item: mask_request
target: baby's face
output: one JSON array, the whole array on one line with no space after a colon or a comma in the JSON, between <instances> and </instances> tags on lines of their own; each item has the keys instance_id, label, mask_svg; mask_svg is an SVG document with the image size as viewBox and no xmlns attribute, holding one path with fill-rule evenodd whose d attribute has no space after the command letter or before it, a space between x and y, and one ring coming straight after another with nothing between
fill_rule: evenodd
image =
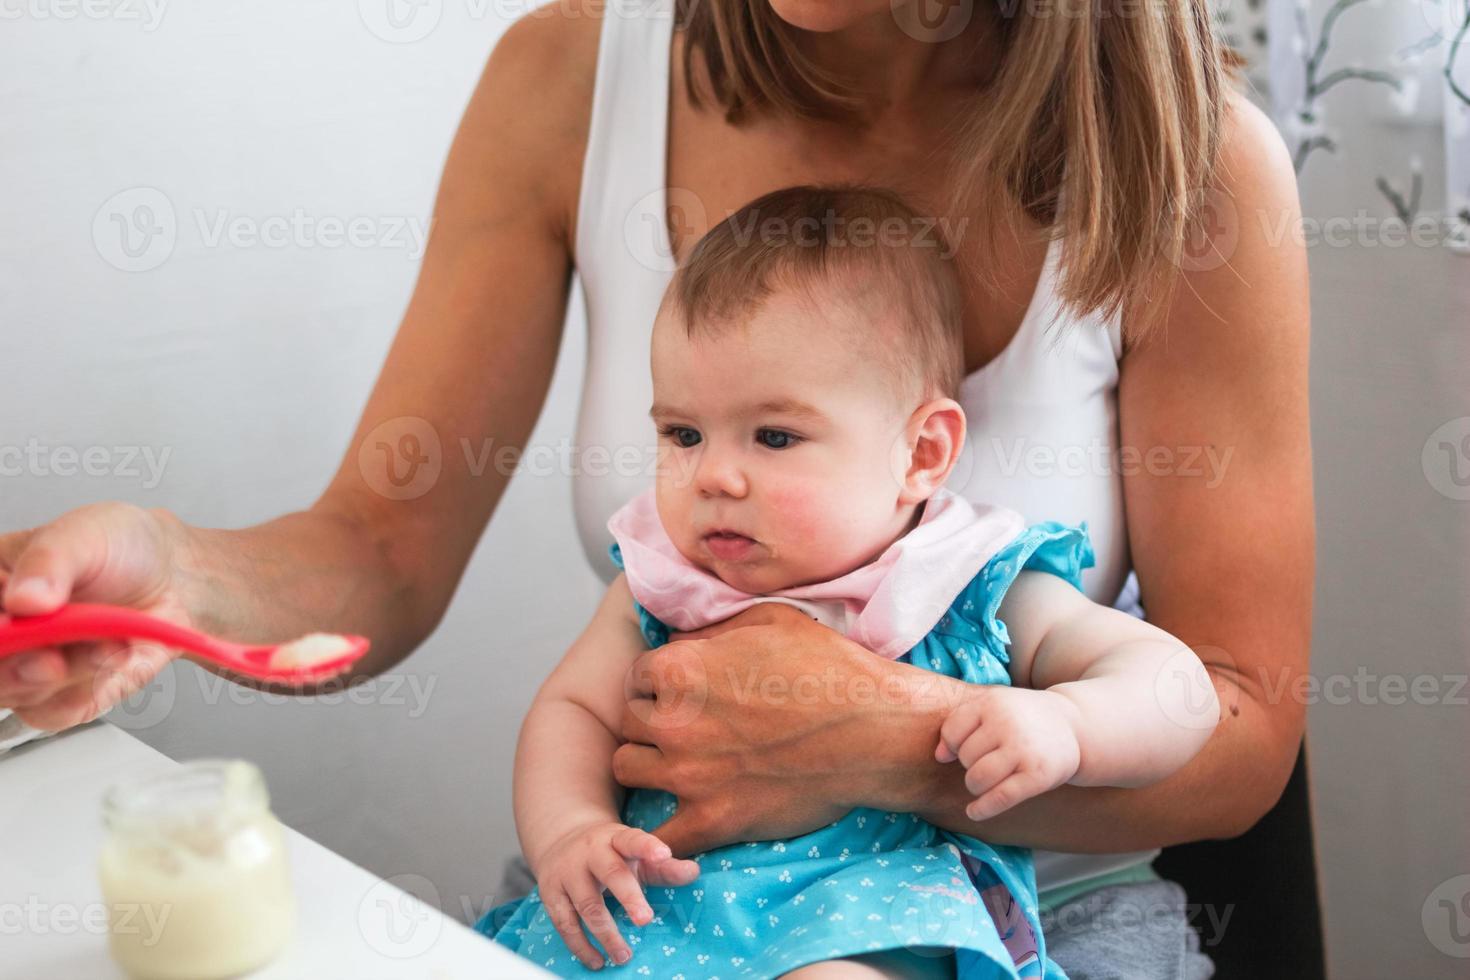
<instances>
[{"instance_id":1,"label":"baby's face","mask_svg":"<svg viewBox=\"0 0 1470 980\"><path fill-rule=\"evenodd\" d=\"M851 328L852 312L830 303L816 310L798 293L776 292L752 316L709 335L688 336L681 319L661 313L653 334L654 421L659 433L658 512L668 534L683 556L739 589L756 594L833 579L877 556L909 527L917 502L905 498L906 428L917 405L904 405L880 356L858 339L872 332Z\"/></svg>"}]
</instances>

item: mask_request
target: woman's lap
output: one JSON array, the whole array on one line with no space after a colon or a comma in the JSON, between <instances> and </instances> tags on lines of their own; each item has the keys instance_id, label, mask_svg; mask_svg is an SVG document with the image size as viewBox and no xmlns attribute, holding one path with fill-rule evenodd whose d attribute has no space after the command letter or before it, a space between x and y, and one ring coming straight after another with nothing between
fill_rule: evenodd
<instances>
[{"instance_id":1,"label":"woman's lap","mask_svg":"<svg viewBox=\"0 0 1470 980\"><path fill-rule=\"evenodd\" d=\"M1185 891L1174 882L1161 880L1102 887L1079 895L1041 915L1048 955L1064 970L1070 980L1207 980L1215 973L1210 959L1199 951L1199 937L1188 920ZM507 864L499 899L504 901L527 892L535 883L519 855Z\"/></svg>"},{"instance_id":2,"label":"woman's lap","mask_svg":"<svg viewBox=\"0 0 1470 980\"><path fill-rule=\"evenodd\" d=\"M1161 880L1103 887L1080 895L1042 915L1047 954L1064 970L1070 980L1207 980L1215 973L1210 959L1199 951L1199 936L1189 923L1184 890L1174 882Z\"/></svg>"}]
</instances>

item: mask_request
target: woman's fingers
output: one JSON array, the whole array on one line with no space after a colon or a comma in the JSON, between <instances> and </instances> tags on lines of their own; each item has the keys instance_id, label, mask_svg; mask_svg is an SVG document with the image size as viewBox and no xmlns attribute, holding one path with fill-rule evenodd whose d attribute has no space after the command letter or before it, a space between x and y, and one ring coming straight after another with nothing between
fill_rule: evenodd
<instances>
[{"instance_id":1,"label":"woman's fingers","mask_svg":"<svg viewBox=\"0 0 1470 980\"><path fill-rule=\"evenodd\" d=\"M639 877L645 884L668 887L677 887L689 884L699 877L700 867L696 860L669 858L656 861L640 861L637 867Z\"/></svg>"},{"instance_id":2,"label":"woman's fingers","mask_svg":"<svg viewBox=\"0 0 1470 980\"><path fill-rule=\"evenodd\" d=\"M632 827L624 827L612 836L611 843L616 852L626 859L645 859L655 861L670 857L672 853L671 849L657 837L643 830Z\"/></svg>"},{"instance_id":3,"label":"woman's fingers","mask_svg":"<svg viewBox=\"0 0 1470 980\"><path fill-rule=\"evenodd\" d=\"M659 748L634 742L625 742L616 749L612 758L612 771L614 779L625 788L664 789L662 774L664 758Z\"/></svg>"},{"instance_id":4,"label":"woman's fingers","mask_svg":"<svg viewBox=\"0 0 1470 980\"><path fill-rule=\"evenodd\" d=\"M42 648L13 655L0 661L0 704L15 705L35 702L51 695L68 679L68 662L60 649Z\"/></svg>"},{"instance_id":5,"label":"woman's fingers","mask_svg":"<svg viewBox=\"0 0 1470 980\"><path fill-rule=\"evenodd\" d=\"M106 641L68 646L64 652L66 672L61 682L14 698L9 691L0 691L0 703L14 706L20 719L35 728L58 731L89 721L141 690L173 659L171 652L159 644Z\"/></svg>"},{"instance_id":6,"label":"woman's fingers","mask_svg":"<svg viewBox=\"0 0 1470 980\"><path fill-rule=\"evenodd\" d=\"M582 930L582 920L574 898L566 890L558 889L552 894L543 894L543 901L548 917L570 951L583 965L593 970L600 970L604 964L604 958L591 944Z\"/></svg>"},{"instance_id":7,"label":"woman's fingers","mask_svg":"<svg viewBox=\"0 0 1470 980\"><path fill-rule=\"evenodd\" d=\"M105 538L94 525L80 516L80 512L73 512L7 543L7 547L19 552L4 561L9 571L0 603L9 614L35 615L54 611L66 602L78 577L101 565L104 560Z\"/></svg>"}]
</instances>

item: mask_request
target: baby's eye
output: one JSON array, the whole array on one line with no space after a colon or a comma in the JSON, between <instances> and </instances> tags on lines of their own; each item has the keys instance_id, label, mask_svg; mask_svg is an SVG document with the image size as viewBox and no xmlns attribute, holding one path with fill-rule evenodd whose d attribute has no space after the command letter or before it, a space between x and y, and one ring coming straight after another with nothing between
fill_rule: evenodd
<instances>
[{"instance_id":1,"label":"baby's eye","mask_svg":"<svg viewBox=\"0 0 1470 980\"><path fill-rule=\"evenodd\" d=\"M661 434L673 440L675 444L681 448L690 448L700 443L702 438L698 430L685 426L672 425L661 428Z\"/></svg>"},{"instance_id":2,"label":"baby's eye","mask_svg":"<svg viewBox=\"0 0 1470 980\"><path fill-rule=\"evenodd\" d=\"M774 429L762 428L757 431L756 436L757 441L764 447L778 450L789 448L797 443L800 437L788 432Z\"/></svg>"}]
</instances>

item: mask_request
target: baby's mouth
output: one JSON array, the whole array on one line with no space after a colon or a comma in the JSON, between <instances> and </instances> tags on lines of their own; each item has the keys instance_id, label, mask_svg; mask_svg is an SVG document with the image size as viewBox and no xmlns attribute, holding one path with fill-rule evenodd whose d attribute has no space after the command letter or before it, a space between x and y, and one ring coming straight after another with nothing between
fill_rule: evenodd
<instances>
[{"instance_id":1,"label":"baby's mouth","mask_svg":"<svg viewBox=\"0 0 1470 980\"><path fill-rule=\"evenodd\" d=\"M741 561L751 557L757 545L754 539L736 532L727 530L718 530L704 534L702 541L706 549L717 559L724 561Z\"/></svg>"}]
</instances>

